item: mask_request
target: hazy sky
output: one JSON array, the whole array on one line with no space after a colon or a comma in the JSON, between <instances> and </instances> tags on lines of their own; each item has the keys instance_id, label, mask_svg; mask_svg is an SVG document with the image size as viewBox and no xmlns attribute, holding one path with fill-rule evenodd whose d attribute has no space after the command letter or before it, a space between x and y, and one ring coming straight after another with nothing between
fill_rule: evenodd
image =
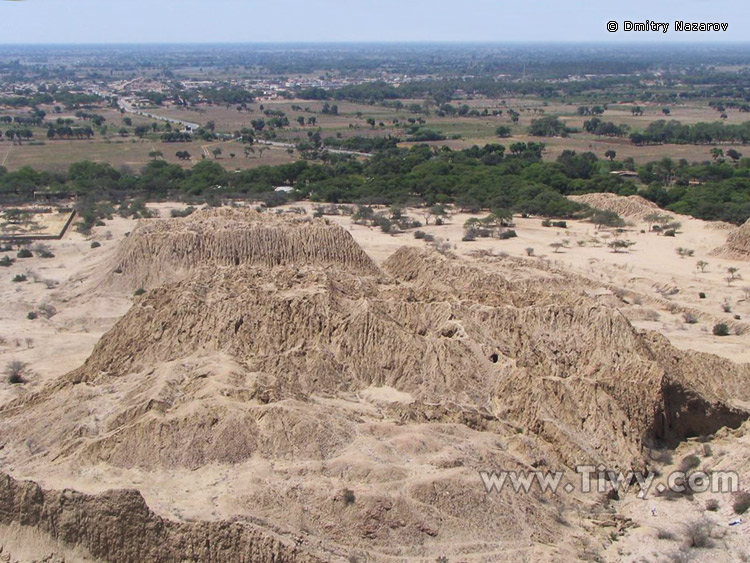
<instances>
[{"instance_id":1,"label":"hazy sky","mask_svg":"<svg viewBox=\"0 0 750 563\"><path fill-rule=\"evenodd\" d=\"M750 9L748 0L631 0L626 2L539 0L349 0L58 0L0 0L0 43L126 43L197 42L466 41L639 41L693 42L698 41L750 41ZM672 30L676 19L687 21L728 22L728 32L679 33ZM623 32L623 20L670 22L669 32ZM604 27L610 19L618 22L621 31L609 34Z\"/></svg>"}]
</instances>

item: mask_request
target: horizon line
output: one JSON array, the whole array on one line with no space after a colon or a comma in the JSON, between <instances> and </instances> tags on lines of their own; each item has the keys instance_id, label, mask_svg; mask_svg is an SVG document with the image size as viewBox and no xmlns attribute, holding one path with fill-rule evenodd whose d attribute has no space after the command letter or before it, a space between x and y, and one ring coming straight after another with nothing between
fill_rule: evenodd
<instances>
[{"instance_id":1,"label":"horizon line","mask_svg":"<svg viewBox=\"0 0 750 563\"><path fill-rule=\"evenodd\" d=\"M285 41L281 40L265 41L206 41L184 42L163 41L109 42L78 42L0 43L0 48L7 47L56 47L65 46L69 47L120 46L235 46L300 45L312 46L351 45L441 45L490 46L523 45L590 45L619 47L628 46L657 46L674 45L695 47L716 46L750 46L750 40L723 40L692 42L682 41L656 40L629 41L625 40L567 40L530 39L526 40L377 40Z\"/></svg>"}]
</instances>

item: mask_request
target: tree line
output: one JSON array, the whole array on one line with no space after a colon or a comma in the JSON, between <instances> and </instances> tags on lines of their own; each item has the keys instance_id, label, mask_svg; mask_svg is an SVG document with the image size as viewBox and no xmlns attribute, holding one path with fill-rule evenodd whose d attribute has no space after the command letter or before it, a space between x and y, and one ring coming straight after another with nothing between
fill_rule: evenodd
<instances>
[{"instance_id":1,"label":"tree line","mask_svg":"<svg viewBox=\"0 0 750 563\"><path fill-rule=\"evenodd\" d=\"M214 160L202 160L190 169L158 159L148 163L139 173L117 170L107 163L80 162L72 164L66 174L37 171L27 166L11 173L0 166L0 203L12 204L33 200L35 190L50 188L77 194L82 205L103 200L124 200L137 197L145 200L184 199L195 202L229 198L261 199L270 204L283 203L288 198L333 203L420 205L453 204L472 212L488 209L564 219L579 215L586 209L564 196L607 191L625 196L637 193L671 211L710 220L723 220L739 224L750 218L750 158L741 158L735 165L717 158L714 162L694 163L664 159L636 168L631 160L603 160L589 152L564 151L554 162L543 162L544 143L487 144L462 150L416 145L408 149L393 146L393 142L383 141L382 149L364 162L347 155L328 154L324 163L303 161L276 166L262 166L248 170L229 172ZM609 172L628 167L636 170L643 186ZM293 186L296 190L288 195L276 193L273 188L281 185Z\"/></svg>"},{"instance_id":2,"label":"tree line","mask_svg":"<svg viewBox=\"0 0 750 563\"><path fill-rule=\"evenodd\" d=\"M631 133L630 138L631 142L637 145L671 143L676 144L703 144L726 143L747 144L750 140L750 120L740 124L726 124L722 122L701 122L693 124L683 124L676 120L659 120L649 124L645 131Z\"/></svg>"}]
</instances>

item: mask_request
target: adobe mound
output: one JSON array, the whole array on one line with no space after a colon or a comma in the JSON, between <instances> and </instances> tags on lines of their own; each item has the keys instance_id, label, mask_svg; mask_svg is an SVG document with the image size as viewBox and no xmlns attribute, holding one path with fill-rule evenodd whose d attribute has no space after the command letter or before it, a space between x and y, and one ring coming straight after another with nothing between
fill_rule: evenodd
<instances>
[{"instance_id":1,"label":"adobe mound","mask_svg":"<svg viewBox=\"0 0 750 563\"><path fill-rule=\"evenodd\" d=\"M133 290L140 288L147 289L184 278L192 269L208 266L224 266L250 264L269 267L281 264L296 264L335 265L355 272L372 274L377 272L377 267L341 226L328 224L323 220L278 216L246 209L221 208L200 210L185 218L142 220L120 246L111 266L108 284Z\"/></svg>"},{"instance_id":2,"label":"adobe mound","mask_svg":"<svg viewBox=\"0 0 750 563\"><path fill-rule=\"evenodd\" d=\"M642 410L643 397L632 397L629 388L633 372L638 374L652 408L657 401L663 371L649 358L647 346L622 315L574 295L569 306L549 292L547 298L505 281L505 291L495 290L501 279L462 265L455 267L438 257L407 250L385 264L396 279L380 280L327 269L278 267L271 269L238 267L204 270L187 280L150 291L101 340L83 366L65 377L76 400L57 393L36 405L26 404L24 418L38 408L40 425L33 439L38 446L124 466L196 468L208 462L240 463L258 452L268 456L307 455L319 460L333 455L352 438L349 421L322 411L309 415L288 401L309 401L312 396L341 397L384 385L408 394L419 404L445 404L447 397L457 410L483 414L554 438L559 459L571 461L585 455L620 465L640 464L640 445L652 424L650 412ZM107 399L95 391L113 384L126 398L81 439L81 416ZM398 274L410 278L406 265L440 280L431 286L420 279L399 281ZM277 434L276 417L293 419L283 441ZM591 384L598 380L606 381L616 392ZM28 435L34 423L23 422L19 430ZM80 406L80 416L71 416L71 401Z\"/></svg>"},{"instance_id":3,"label":"adobe mound","mask_svg":"<svg viewBox=\"0 0 750 563\"><path fill-rule=\"evenodd\" d=\"M207 487L216 496L230 497L233 514L260 519L284 530L304 530L326 546L345 554L353 549L388 557L482 554L491 559L518 557L532 543L539 549L563 533L554 504L540 502L540 493L486 495L477 474L480 470L544 468L559 469L585 463L624 467L645 465L644 446L713 432L723 426L738 427L748 415L731 401L750 399L749 369L714 357L676 350L658 335L636 331L619 311L596 304L566 276L547 272L502 276L466 262L405 247L384 263L385 275L366 275L330 265L227 266L196 269L184 280L147 292L99 343L85 364L48 389L0 408L4 463L24 472L106 467L160 474L159 488L172 486L165 475L190 469L197 478L210 466L231 468L222 479L212 479ZM554 503L580 503L560 492ZM722 373L721 382L706 378L705 373ZM174 483L175 495L184 494L181 482Z\"/></svg>"},{"instance_id":4,"label":"adobe mound","mask_svg":"<svg viewBox=\"0 0 750 563\"><path fill-rule=\"evenodd\" d=\"M642 464L641 447L655 440L675 441L696 433L712 433L717 422L737 426L746 415L732 408L725 387L746 378L747 369L716 359L726 374L722 387L706 386L698 375L700 355L673 350L656 336L639 334L617 310L602 307L560 280L555 284L512 282L480 268L411 249L401 249L384 264L390 280L329 269L280 266L271 269L249 266L199 270L192 278L150 291L104 336L83 366L67 376L65 388L75 393L83 414L88 403L106 400L91 391L112 384L128 395L81 440L81 418L70 415L69 399L60 393L30 400L23 410L38 415L35 443L73 455L126 466L195 468L209 462L240 463L258 452L272 457L294 452L326 459L352 438L349 422L320 413L310 416L285 401L307 401L314 396L337 397L384 385L409 394L417 403L444 404L447 397L458 408L530 430L552 443L559 460L571 464L582 457L621 466ZM294 418L304 432L279 440L274 426L257 425L257 414ZM708 414L679 414L685 404L664 404L667 395L694 395L692 411L702 407ZM17 428L23 436L35 433L34 425L24 422ZM666 358L691 357L666 371Z\"/></svg>"},{"instance_id":5,"label":"adobe mound","mask_svg":"<svg viewBox=\"0 0 750 563\"><path fill-rule=\"evenodd\" d=\"M728 235L726 243L712 251L711 255L725 258L741 260L750 260L750 220L749 220Z\"/></svg>"},{"instance_id":6,"label":"adobe mound","mask_svg":"<svg viewBox=\"0 0 750 563\"><path fill-rule=\"evenodd\" d=\"M623 217L632 219L641 220L648 214L661 211L656 204L636 195L626 196L622 196L610 193L592 193L567 197L573 201L586 204L594 208L614 212Z\"/></svg>"}]
</instances>

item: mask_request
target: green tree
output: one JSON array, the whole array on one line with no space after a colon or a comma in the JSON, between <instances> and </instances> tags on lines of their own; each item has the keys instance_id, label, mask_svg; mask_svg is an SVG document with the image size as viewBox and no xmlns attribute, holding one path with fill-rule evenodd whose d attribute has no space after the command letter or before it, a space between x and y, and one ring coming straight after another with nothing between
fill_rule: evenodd
<instances>
[{"instance_id":1,"label":"green tree","mask_svg":"<svg viewBox=\"0 0 750 563\"><path fill-rule=\"evenodd\" d=\"M731 148L726 151L726 156L730 158L735 163L736 163L741 159L742 155L742 154L737 151L736 149Z\"/></svg>"},{"instance_id":2,"label":"green tree","mask_svg":"<svg viewBox=\"0 0 750 563\"><path fill-rule=\"evenodd\" d=\"M424 210L422 214L425 220L425 224L429 226L430 219L434 217L436 221L440 218L440 220L447 215L447 211L445 207L440 204L436 204Z\"/></svg>"},{"instance_id":3,"label":"green tree","mask_svg":"<svg viewBox=\"0 0 750 563\"><path fill-rule=\"evenodd\" d=\"M512 133L510 127L506 125L501 125L497 127L495 132L497 136L501 138L505 138L510 137Z\"/></svg>"},{"instance_id":4,"label":"green tree","mask_svg":"<svg viewBox=\"0 0 750 563\"><path fill-rule=\"evenodd\" d=\"M643 217L643 219L648 225L648 230L651 231L654 224L663 225L669 223L672 219L672 217L666 214L659 212L651 212Z\"/></svg>"},{"instance_id":5,"label":"green tree","mask_svg":"<svg viewBox=\"0 0 750 563\"><path fill-rule=\"evenodd\" d=\"M591 216L591 222L595 224L598 231L603 227L607 227L616 228L623 227L625 224L624 220L616 213L610 210L595 209Z\"/></svg>"},{"instance_id":6,"label":"green tree","mask_svg":"<svg viewBox=\"0 0 750 563\"><path fill-rule=\"evenodd\" d=\"M568 134L568 129L564 123L557 116L546 116L541 118L532 120L528 131L531 136L543 136L547 137L558 136L564 136Z\"/></svg>"}]
</instances>

